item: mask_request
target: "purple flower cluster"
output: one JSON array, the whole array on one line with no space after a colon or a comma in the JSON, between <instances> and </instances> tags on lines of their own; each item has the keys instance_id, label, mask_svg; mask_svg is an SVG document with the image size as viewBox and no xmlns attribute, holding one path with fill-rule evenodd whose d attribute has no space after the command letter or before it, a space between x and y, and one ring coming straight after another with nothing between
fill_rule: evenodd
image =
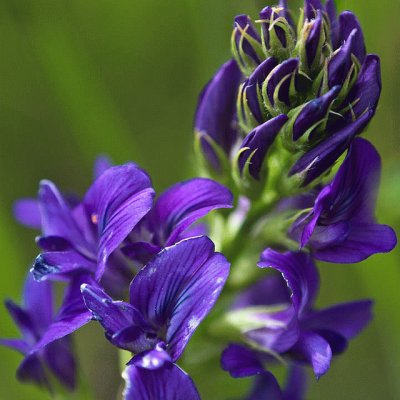
<instances>
[{"instance_id":1,"label":"purple flower cluster","mask_svg":"<svg viewBox=\"0 0 400 400\"><path fill-rule=\"evenodd\" d=\"M22 339L1 339L0 344L21 352L24 358L16 374L21 381L31 381L54 391L53 377L70 390L76 387L76 364L72 349L71 334L92 320L100 323L110 344L131 354L123 373L125 400L195 400L201 397L192 379L177 364L192 336L202 321L209 335L222 333L224 344L220 365L235 378L255 376L252 389L245 399L302 400L306 395L307 381L304 368L310 365L318 379L329 371L333 356L344 352L350 340L356 337L372 319L372 300L353 301L319 309L316 303L321 284L315 260L337 263L357 263L373 255L391 251L397 243L396 234L390 226L378 224L374 213L382 163L376 149L366 140L358 137L374 114L381 90L379 58L366 53L362 31L356 17L348 11L337 16L333 1L306 0L296 28L285 0L276 7L265 7L260 13L259 34L248 16L237 16L232 37L232 51L235 59L225 63L201 93L195 119L197 147L209 173L227 185L208 178L194 178L174 185L156 198L149 175L134 163L116 166L101 158L96 164L94 182L82 198L63 195L51 181L41 181L37 198L17 201L14 212L18 222L41 232L35 241L40 249L26 280L22 307L7 300L6 307L21 332ZM217 252L202 218L220 208L215 230L210 231L222 252ZM231 305L226 309L217 308L213 322L204 321L222 293L226 282L230 289L221 305ZM271 371L281 362L289 368L285 384L280 384ZM64 292L60 306L54 311L53 288L61 283ZM229 282L230 264L224 254L231 260L234 277ZM338 169L334 164L347 151Z\"/></svg>"},{"instance_id":2,"label":"purple flower cluster","mask_svg":"<svg viewBox=\"0 0 400 400\"><path fill-rule=\"evenodd\" d=\"M229 61L222 66L200 95L195 124L206 163L222 177L227 173L223 168L229 158L236 164L242 177L246 177L245 165L248 164L248 173L254 180L260 180L268 167L266 153L286 150L290 156L285 174L298 177L301 185L308 185L331 168L333 164L348 148L355 136L361 133L375 113L381 91L380 62L376 55L366 53L363 35L359 22L353 13L346 11L337 16L333 0L328 0L324 6L319 0L305 0L304 8L298 22L297 33L285 0L277 7L265 7L256 22L260 27L260 35L248 16L242 15L235 18L235 25L232 37L232 50L235 60Z\"/></svg>"}]
</instances>

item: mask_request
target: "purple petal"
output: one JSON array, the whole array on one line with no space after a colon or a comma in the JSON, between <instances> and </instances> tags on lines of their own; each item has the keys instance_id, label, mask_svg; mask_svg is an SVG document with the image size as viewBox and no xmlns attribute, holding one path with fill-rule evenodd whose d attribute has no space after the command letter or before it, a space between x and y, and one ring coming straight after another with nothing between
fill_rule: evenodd
<instances>
[{"instance_id":1,"label":"purple petal","mask_svg":"<svg viewBox=\"0 0 400 400\"><path fill-rule=\"evenodd\" d=\"M0 345L3 346L10 348L19 352L22 354L26 355L30 351L30 347L24 340L20 339L1 339L0 337Z\"/></svg>"},{"instance_id":2,"label":"purple petal","mask_svg":"<svg viewBox=\"0 0 400 400\"><path fill-rule=\"evenodd\" d=\"M335 222L339 220L353 220L362 223L371 223L375 222L375 211L377 191L379 185L381 170L381 160L379 155L373 145L363 138L358 138L353 141L347 156L330 185L331 187L331 196L334 203L334 207L330 221Z\"/></svg>"},{"instance_id":3,"label":"purple petal","mask_svg":"<svg viewBox=\"0 0 400 400\"><path fill-rule=\"evenodd\" d=\"M35 239L37 245L42 249L47 252L58 251L63 251L71 249L72 246L70 242L61 237L57 236L40 236Z\"/></svg>"},{"instance_id":4,"label":"purple petal","mask_svg":"<svg viewBox=\"0 0 400 400\"><path fill-rule=\"evenodd\" d=\"M238 49L241 47L240 46L241 38L243 37L242 30L248 35L261 44L260 38L253 25L250 19L247 15L242 14L235 17L234 19L236 32L235 33L235 42ZM257 65L262 61L250 42L244 37L242 44L243 52ZM239 54L242 53L238 50Z\"/></svg>"},{"instance_id":5,"label":"purple petal","mask_svg":"<svg viewBox=\"0 0 400 400\"><path fill-rule=\"evenodd\" d=\"M269 75L267 84L266 89L268 98L270 103L274 106L274 96L275 90L282 80L288 76L292 74L296 73L299 65L299 61L297 58L293 58L284 61L274 68ZM289 100L287 96L279 99L289 105Z\"/></svg>"},{"instance_id":6,"label":"purple petal","mask_svg":"<svg viewBox=\"0 0 400 400\"><path fill-rule=\"evenodd\" d=\"M58 339L60 339L75 331L90 321L91 317L91 313L86 309L80 290L80 286L84 283L90 283L92 286L97 284L90 276L81 275L76 277L70 284L66 291L61 307L52 323L32 350L32 354L47 346Z\"/></svg>"},{"instance_id":7,"label":"purple petal","mask_svg":"<svg viewBox=\"0 0 400 400\"><path fill-rule=\"evenodd\" d=\"M258 316L262 322L263 318L265 321L266 327L250 330L246 332L245 336L254 343L268 351L272 351L276 353L283 353L289 350L297 341L299 337L298 316L296 310L291 306L282 311L260 314Z\"/></svg>"},{"instance_id":8,"label":"purple petal","mask_svg":"<svg viewBox=\"0 0 400 400\"><path fill-rule=\"evenodd\" d=\"M352 64L352 60L351 56L353 53L356 46L357 36L357 30L353 30L348 37L344 43L334 54L328 63L328 84L329 88L339 85L343 84L350 70Z\"/></svg>"},{"instance_id":9,"label":"purple petal","mask_svg":"<svg viewBox=\"0 0 400 400\"><path fill-rule=\"evenodd\" d=\"M303 322L305 329L312 330L329 330L337 333L349 340L358 335L369 323L372 319L372 310L373 302L370 300L361 300L337 305L311 313Z\"/></svg>"},{"instance_id":10,"label":"purple petal","mask_svg":"<svg viewBox=\"0 0 400 400\"><path fill-rule=\"evenodd\" d=\"M230 344L223 352L221 356L221 365L222 369L229 372L231 376L235 378L239 378L246 377L263 373L264 369L263 364L260 358L256 352L245 347L241 345L235 344Z\"/></svg>"},{"instance_id":11,"label":"purple petal","mask_svg":"<svg viewBox=\"0 0 400 400\"><path fill-rule=\"evenodd\" d=\"M261 280L237 296L235 301L232 306L233 309L237 309L254 306L281 304L284 304L290 302L288 288L284 280L281 276L273 275Z\"/></svg>"},{"instance_id":12,"label":"purple petal","mask_svg":"<svg viewBox=\"0 0 400 400\"><path fill-rule=\"evenodd\" d=\"M76 244L80 247L86 247L87 243L74 219L70 208L67 202L52 182L44 180L40 183L39 194L39 203L42 219L42 231L45 236L58 236L63 238L71 243Z\"/></svg>"},{"instance_id":13,"label":"purple petal","mask_svg":"<svg viewBox=\"0 0 400 400\"><path fill-rule=\"evenodd\" d=\"M243 89L245 91L248 107L249 105L250 110L258 122L261 124L264 120L260 107L259 96L259 91L261 88L264 81L265 81L269 74L278 64L277 60L273 57L269 57L259 65L249 77Z\"/></svg>"},{"instance_id":14,"label":"purple petal","mask_svg":"<svg viewBox=\"0 0 400 400\"><path fill-rule=\"evenodd\" d=\"M76 364L71 349L71 341L66 338L61 339L49 344L45 349L45 359L50 369L53 373L64 386L70 389L74 389L76 385Z\"/></svg>"},{"instance_id":15,"label":"purple petal","mask_svg":"<svg viewBox=\"0 0 400 400\"><path fill-rule=\"evenodd\" d=\"M173 246L166 248L141 270L133 280L130 289L130 303L143 314L147 321L160 330L166 330L166 340L169 352L173 361L179 358L194 331L212 308L222 289L229 273L229 264L223 255L214 252L214 245L206 236L184 240Z\"/></svg>"},{"instance_id":16,"label":"purple petal","mask_svg":"<svg viewBox=\"0 0 400 400\"><path fill-rule=\"evenodd\" d=\"M21 199L15 202L13 207L13 211L15 219L21 224L31 228L41 230L41 216L38 201L35 199L27 198L25 199Z\"/></svg>"},{"instance_id":17,"label":"purple petal","mask_svg":"<svg viewBox=\"0 0 400 400\"><path fill-rule=\"evenodd\" d=\"M118 248L118 247L136 225L150 209L152 205L154 194L154 190L152 189L150 179L146 173L133 164L126 164L124 165L110 168L106 171L96 180L87 193L84 200L84 204L88 215L98 226L98 230L99 242L97 254L98 258L98 269L96 273L96 278L99 279L103 275L106 262L111 253Z\"/></svg>"},{"instance_id":18,"label":"purple petal","mask_svg":"<svg viewBox=\"0 0 400 400\"><path fill-rule=\"evenodd\" d=\"M332 352L328 342L324 338L317 334L312 332L304 332L299 339L298 343L294 346L291 352L295 354L298 357L304 358L306 361L310 362L313 368L315 374L318 379L327 372L330 366L332 356Z\"/></svg>"},{"instance_id":19,"label":"purple petal","mask_svg":"<svg viewBox=\"0 0 400 400\"><path fill-rule=\"evenodd\" d=\"M105 330L106 336L114 345L131 351L136 353L146 350L151 349L158 341L152 329L144 320L142 315L133 307L129 304L121 301L113 301L104 291L99 288L88 285L82 285L81 290L87 308L91 311L93 318L99 322ZM153 332L150 338L149 334Z\"/></svg>"},{"instance_id":20,"label":"purple petal","mask_svg":"<svg viewBox=\"0 0 400 400\"><path fill-rule=\"evenodd\" d=\"M236 139L237 131L231 126L234 119L236 110L236 100L241 78L241 72L235 61L231 60L223 65L217 72L213 79L206 86L200 96L195 118L195 129L206 134L220 146L221 146L228 155ZM211 163L216 162L216 156L211 148L205 144L207 143L204 139L202 142L207 157Z\"/></svg>"},{"instance_id":21,"label":"purple petal","mask_svg":"<svg viewBox=\"0 0 400 400\"><path fill-rule=\"evenodd\" d=\"M5 303L8 312L22 334L25 341L30 345L34 344L38 338L39 333L30 315L26 311L16 304L10 300L6 300Z\"/></svg>"},{"instance_id":22,"label":"purple petal","mask_svg":"<svg viewBox=\"0 0 400 400\"><path fill-rule=\"evenodd\" d=\"M279 0L279 8L281 8L281 9L278 13L278 14L286 19L293 28L295 25L293 22L293 21L290 14L287 2L287 0Z\"/></svg>"},{"instance_id":23,"label":"purple petal","mask_svg":"<svg viewBox=\"0 0 400 400\"><path fill-rule=\"evenodd\" d=\"M240 155L238 161L240 170L242 173L246 163L251 156L249 170L251 175L257 180L260 178L260 174L265 157L270 147L283 126L289 118L286 115L282 114L264 123L256 128L246 136L241 145L241 149L245 149Z\"/></svg>"},{"instance_id":24,"label":"purple petal","mask_svg":"<svg viewBox=\"0 0 400 400\"><path fill-rule=\"evenodd\" d=\"M386 225L370 224L353 224L350 225L350 230L347 239L335 246L331 246L318 249L314 251L314 256L318 259L324 261L338 263L357 263L362 261L374 254L379 253L385 253L389 252L396 246L397 242L396 234L392 228Z\"/></svg>"},{"instance_id":25,"label":"purple petal","mask_svg":"<svg viewBox=\"0 0 400 400\"><path fill-rule=\"evenodd\" d=\"M156 244L168 246L174 244L181 233L196 221L216 208L232 208L233 197L230 191L222 185L210 179L200 178L195 178L190 180L176 184L163 193L158 199L148 218L151 229L156 235Z\"/></svg>"},{"instance_id":26,"label":"purple petal","mask_svg":"<svg viewBox=\"0 0 400 400\"><path fill-rule=\"evenodd\" d=\"M361 116L366 110L372 110L375 112L379 100L382 87L381 79L380 60L378 56L370 54L366 56L355 84L351 90L346 102L348 104L352 104L351 110L348 114L347 120L351 121L354 115L357 117Z\"/></svg>"},{"instance_id":27,"label":"purple petal","mask_svg":"<svg viewBox=\"0 0 400 400\"><path fill-rule=\"evenodd\" d=\"M246 400L259 400L263 399L274 400L284 400L282 392L276 379L273 374L265 370L263 373L256 376L251 393L246 397ZM286 400L294 400L295 398L289 398Z\"/></svg>"},{"instance_id":28,"label":"purple petal","mask_svg":"<svg viewBox=\"0 0 400 400\"><path fill-rule=\"evenodd\" d=\"M327 0L325 4L326 11L328 15L330 23L330 28L332 45L334 50L339 46L339 25L337 17L336 7L335 4L335 0Z\"/></svg>"},{"instance_id":29,"label":"purple petal","mask_svg":"<svg viewBox=\"0 0 400 400\"><path fill-rule=\"evenodd\" d=\"M38 356L34 354L28 356L22 361L17 370L17 377L20 381L25 382L33 382L41 386L45 386L49 388L49 383L46 377L46 373Z\"/></svg>"},{"instance_id":30,"label":"purple petal","mask_svg":"<svg viewBox=\"0 0 400 400\"><path fill-rule=\"evenodd\" d=\"M161 252L161 247L150 243L144 242L135 242L133 243L129 243L123 247L121 250L125 256L132 260L135 260L139 262L144 265L150 261L160 250Z\"/></svg>"},{"instance_id":31,"label":"purple petal","mask_svg":"<svg viewBox=\"0 0 400 400\"><path fill-rule=\"evenodd\" d=\"M42 253L36 258L31 270L32 273L36 281L42 281L46 279L59 279L67 276L71 276L78 272L95 272L96 261L90 260L74 250L70 250L68 251L52 252Z\"/></svg>"},{"instance_id":32,"label":"purple petal","mask_svg":"<svg viewBox=\"0 0 400 400\"><path fill-rule=\"evenodd\" d=\"M136 365L134 366L147 369L154 370L161 368L167 363L171 363L171 357L167 352L165 348L165 344L159 342L153 349L142 352L136 355L129 361L128 365Z\"/></svg>"},{"instance_id":33,"label":"purple petal","mask_svg":"<svg viewBox=\"0 0 400 400\"><path fill-rule=\"evenodd\" d=\"M366 51L364 38L361 26L357 18L351 11L345 11L339 15L340 39L342 42L347 41L353 30L356 30L356 34L353 49L352 47L352 52L358 59L360 63L364 62Z\"/></svg>"},{"instance_id":34,"label":"purple petal","mask_svg":"<svg viewBox=\"0 0 400 400\"><path fill-rule=\"evenodd\" d=\"M266 249L261 255L260 261L257 265L262 268L273 268L280 272L286 281L288 286L292 293L292 301L295 309L300 314L308 310L313 304L319 288L319 277L318 272L310 256L304 253L298 252L292 252L280 253L270 249Z\"/></svg>"},{"instance_id":35,"label":"purple petal","mask_svg":"<svg viewBox=\"0 0 400 400\"><path fill-rule=\"evenodd\" d=\"M154 400L158 399L169 400L200 400L200 397L194 384L190 377L176 365L171 363L167 363L161 368L155 370L151 370L133 366L128 366L123 373L123 377L126 383L123 395L125 400Z\"/></svg>"},{"instance_id":36,"label":"purple petal","mask_svg":"<svg viewBox=\"0 0 400 400\"><path fill-rule=\"evenodd\" d=\"M305 45L308 66L311 67L316 57L318 48L320 45L320 40L323 28L323 18L321 12L322 11L318 11L314 20L310 24L310 29Z\"/></svg>"},{"instance_id":37,"label":"purple petal","mask_svg":"<svg viewBox=\"0 0 400 400\"><path fill-rule=\"evenodd\" d=\"M283 394L283 400L306 400L307 382L307 375L306 371L301 366L294 365L289 368L288 376L285 384L285 388Z\"/></svg>"},{"instance_id":38,"label":"purple petal","mask_svg":"<svg viewBox=\"0 0 400 400\"><path fill-rule=\"evenodd\" d=\"M333 101L337 95L340 90L340 86L336 86L322 96L311 101L304 106L300 113L297 117L295 122L293 126L293 140L297 140L309 129L315 124L319 121L326 117L326 115Z\"/></svg>"},{"instance_id":39,"label":"purple petal","mask_svg":"<svg viewBox=\"0 0 400 400\"><path fill-rule=\"evenodd\" d=\"M304 154L295 164L290 171L290 175L301 173L304 175L303 186L305 186L319 176L328 169L333 166L334 163L349 146L354 137L362 131L369 122L373 115L373 111L370 110L355 121L347 125L342 129L336 132L319 144Z\"/></svg>"},{"instance_id":40,"label":"purple petal","mask_svg":"<svg viewBox=\"0 0 400 400\"><path fill-rule=\"evenodd\" d=\"M98 156L95 161L94 168L94 178L96 179L102 175L106 170L113 166L113 164L108 156L107 156L101 155L103 156Z\"/></svg>"},{"instance_id":41,"label":"purple petal","mask_svg":"<svg viewBox=\"0 0 400 400\"><path fill-rule=\"evenodd\" d=\"M35 325L39 327L46 328L51 323L53 316L53 297L52 284L49 282L43 282L39 283L34 280L33 276L29 273L25 282L23 294L23 301L25 310L30 316Z\"/></svg>"},{"instance_id":42,"label":"purple petal","mask_svg":"<svg viewBox=\"0 0 400 400\"><path fill-rule=\"evenodd\" d=\"M318 10L323 10L323 8L322 4L320 0L305 0L304 3L304 14L305 18L309 20L314 19Z\"/></svg>"}]
</instances>

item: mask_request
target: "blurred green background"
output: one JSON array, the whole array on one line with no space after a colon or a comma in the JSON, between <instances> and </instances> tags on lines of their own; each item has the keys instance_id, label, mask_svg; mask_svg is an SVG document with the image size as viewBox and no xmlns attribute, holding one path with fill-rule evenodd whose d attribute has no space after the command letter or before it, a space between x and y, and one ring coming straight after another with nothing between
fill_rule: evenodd
<instances>
[{"instance_id":1,"label":"blurred green background","mask_svg":"<svg viewBox=\"0 0 400 400\"><path fill-rule=\"evenodd\" d=\"M158 191L178 180L192 175L192 122L197 96L203 85L229 56L229 43L233 17L240 13L255 14L266 2L246 0L120 0L116 1L104 0L0 0L0 239L1 267L0 297L18 299L24 276L37 251L33 241L34 233L17 225L12 218L11 209L14 199L35 194L39 179L50 178L65 191L83 192L91 181L92 163L98 153L106 153L117 163L132 159L148 170ZM330 372L318 382L312 381L309 399L400 399L400 289L400 252L396 249L391 255L378 255L357 266L322 265L321 305L372 296L376 301L374 322L360 338L352 343L347 353L334 362ZM400 137L398 131L400 124L399 94L400 90L400 2L396 0L345 0L337 2L339 10L352 9L362 22L369 52L378 52L382 60L383 93L377 115L368 130L367 136L380 149L384 162L378 214L381 222L400 228ZM116 355L95 324L82 330L77 337L77 350L82 356L79 363L90 394L79 394L75 398L113 399L120 383ZM0 348L0 398L17 400L42 399L45 395L32 387L17 383L14 374L21 357L10 350ZM221 371L211 376L193 375L206 399L224 399L223 388L229 388L232 396L242 383L234 381ZM16 331L3 307L0 307L0 337L14 336ZM292 8L299 7L299 2L288 0Z\"/></svg>"}]
</instances>

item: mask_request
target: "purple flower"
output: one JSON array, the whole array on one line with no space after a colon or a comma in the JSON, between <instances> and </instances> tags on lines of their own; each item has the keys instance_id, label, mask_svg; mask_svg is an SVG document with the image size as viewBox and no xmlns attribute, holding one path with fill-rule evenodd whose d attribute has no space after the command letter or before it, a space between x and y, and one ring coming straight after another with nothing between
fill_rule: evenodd
<instances>
[{"instance_id":1,"label":"purple flower","mask_svg":"<svg viewBox=\"0 0 400 400\"><path fill-rule=\"evenodd\" d=\"M42 236L38 240L38 244L43 248L44 252L38 256L32 269L35 279L40 280L51 278L62 279L69 278L79 274L91 274L99 281L104 273L108 259L124 240L143 216L150 210L154 195L150 180L146 173L133 164L127 164L122 166L112 167L103 172L89 189L82 201L73 207L50 181L41 181L38 199L41 220ZM16 209L20 221L24 219L24 209L19 202Z\"/></svg>"},{"instance_id":2,"label":"purple flower","mask_svg":"<svg viewBox=\"0 0 400 400\"><path fill-rule=\"evenodd\" d=\"M280 253L267 248L262 254L258 265L262 268L272 268L282 275L272 275L261 281L241 295L234 304L234 309L243 311L247 309L248 316L253 322L251 328L242 327L245 342L258 349L257 351L245 348L247 356L235 357L229 352L224 354L222 361L223 367L235 377L246 376L261 373L265 361L271 362L273 355L279 355L295 363L310 363L317 378L323 375L329 370L332 355L343 352L349 340L356 336L371 321L371 301L367 300L345 303L315 311L314 306L319 287L319 278L317 270L310 256L304 253ZM248 361L241 363L241 359Z\"/></svg>"},{"instance_id":3,"label":"purple flower","mask_svg":"<svg viewBox=\"0 0 400 400\"><path fill-rule=\"evenodd\" d=\"M232 148L237 139L237 130L235 126L236 100L241 78L241 73L235 61L231 60L223 65L217 72L214 77L205 87L199 97L197 109L194 122L195 130L199 134L203 153L207 160L215 170L221 172L222 165L215 148L216 145L228 156Z\"/></svg>"},{"instance_id":4,"label":"purple flower","mask_svg":"<svg viewBox=\"0 0 400 400\"><path fill-rule=\"evenodd\" d=\"M46 387L51 390L48 372L52 373L60 383L69 389L74 389L76 381L76 367L74 358L71 349L71 345L70 338L65 337L61 339L52 342L40 349L37 348L37 344L46 333L48 329L60 313L55 317L53 307L54 301L52 287L50 282L37 283L33 278L30 273L26 280L23 295L23 305L19 306L11 301L6 301L6 306L9 313L18 327L22 335L22 339L0 339L0 344L16 350L25 356L17 371L17 377L22 381L29 381Z\"/></svg>"},{"instance_id":5,"label":"purple flower","mask_svg":"<svg viewBox=\"0 0 400 400\"><path fill-rule=\"evenodd\" d=\"M251 176L255 179L259 180L263 165L264 160L269 149L276 137L287 120L287 115L282 114L270 120L259 126L249 133L243 141L240 147L241 151L238 159L239 169L242 175L247 164L248 165L248 169Z\"/></svg>"},{"instance_id":6,"label":"purple flower","mask_svg":"<svg viewBox=\"0 0 400 400\"><path fill-rule=\"evenodd\" d=\"M165 363L161 368L153 370L144 368L137 367L133 365L127 366L123 374L126 383L123 395L125 400L154 400L158 399L169 400L200 400L200 397L194 384L189 375L188 375L176 365L171 363Z\"/></svg>"},{"instance_id":7,"label":"purple flower","mask_svg":"<svg viewBox=\"0 0 400 400\"><path fill-rule=\"evenodd\" d=\"M315 257L320 260L338 263L352 263L359 262L376 253L389 252L395 247L397 240L393 229L388 226L377 224L375 216L376 196L380 178L381 168L381 160L375 148L366 140L358 138L353 143L345 160L331 183L322 189L315 200L313 208L305 217L299 219L292 228L291 235L299 240L301 247L308 245L312 250Z\"/></svg>"},{"instance_id":8,"label":"purple flower","mask_svg":"<svg viewBox=\"0 0 400 400\"><path fill-rule=\"evenodd\" d=\"M215 209L232 207L233 197L230 191L222 185L210 179L202 178L194 178L174 185L160 195L152 208L130 235L128 242L122 249L125 255L132 259L145 264L164 247L173 245L183 239L204 234L205 230L203 226L192 226L195 222Z\"/></svg>"},{"instance_id":9,"label":"purple flower","mask_svg":"<svg viewBox=\"0 0 400 400\"><path fill-rule=\"evenodd\" d=\"M86 305L105 330L106 336L114 345L130 351L135 354L129 364L144 368L155 369L159 368L167 362L174 362L178 360L190 338L198 326L212 308L222 289L229 273L229 264L223 255L215 252L213 243L205 236L183 240L175 245L164 249L138 273L131 283L129 303L114 301L101 290L90 285L82 285L82 292Z\"/></svg>"},{"instance_id":10,"label":"purple flower","mask_svg":"<svg viewBox=\"0 0 400 400\"><path fill-rule=\"evenodd\" d=\"M297 36L285 2L281 1L279 7L267 7L263 9L257 22L261 29L261 37L247 15L236 16L232 40L232 49L237 65L231 62L224 65L201 95L195 125L197 131L208 133L201 140L202 150L212 169L220 173L225 180L230 178L226 175L230 172L240 189L247 188L237 178L237 170L230 171L229 159L236 160L240 154L231 154L241 130L246 144L253 139L254 131L276 117L286 113L288 120L282 128L282 140L278 141L277 151L282 145L293 154L289 165L289 176L297 175L293 182L306 186L330 169L336 161L349 147L356 136L362 133L375 113L381 91L380 68L379 58L371 53L367 55L362 30L355 15L347 11L337 15L333 1L305 0L304 5L304 15L298 21ZM259 139L259 154L270 145L269 137L264 141ZM241 77L237 64L246 78L240 86ZM237 94L236 110L234 100Z\"/></svg>"}]
</instances>

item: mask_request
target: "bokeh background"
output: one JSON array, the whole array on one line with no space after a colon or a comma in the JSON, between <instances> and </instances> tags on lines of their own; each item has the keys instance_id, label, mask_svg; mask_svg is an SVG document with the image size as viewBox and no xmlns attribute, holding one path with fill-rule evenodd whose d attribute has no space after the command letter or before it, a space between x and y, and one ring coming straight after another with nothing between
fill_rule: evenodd
<instances>
[{"instance_id":1,"label":"bokeh background","mask_svg":"<svg viewBox=\"0 0 400 400\"><path fill-rule=\"evenodd\" d=\"M255 16L265 2L252 0L116 0L0 0L0 248L1 262L0 297L18 299L25 274L37 251L33 242L34 233L15 224L11 212L13 201L19 197L35 195L39 179L46 178L54 181L65 191L83 193L91 180L93 162L97 154L108 154L116 163L133 160L148 170L158 191L177 180L192 176L192 122L197 96L203 85L229 56L232 19L236 14L245 13ZM351 345L347 353L334 362L330 372L318 382L312 380L309 399L400 399L400 252L396 249L391 255L377 255L357 266L321 265L322 280L321 305L367 297L375 298L375 320L365 333ZM378 214L381 222L391 224L397 231L400 226L400 103L400 0L337 0L339 10L352 9L362 22L369 52L379 53L382 60L383 91L379 109L366 135L380 149L384 162ZM103 337L100 329L93 324L77 334L77 346L84 383L81 392L70 398L112 400L120 383L117 356ZM0 348L0 398L18 400L42 399L47 397L35 388L17 383L14 374L21 357L10 350ZM216 372L212 377L198 372L194 377L206 399L224 399L223 388L228 388L232 397L241 383L235 382L224 373ZM5 310L0 306L0 337L14 336L17 332ZM297 8L300 2L289 0L290 7Z\"/></svg>"}]
</instances>

